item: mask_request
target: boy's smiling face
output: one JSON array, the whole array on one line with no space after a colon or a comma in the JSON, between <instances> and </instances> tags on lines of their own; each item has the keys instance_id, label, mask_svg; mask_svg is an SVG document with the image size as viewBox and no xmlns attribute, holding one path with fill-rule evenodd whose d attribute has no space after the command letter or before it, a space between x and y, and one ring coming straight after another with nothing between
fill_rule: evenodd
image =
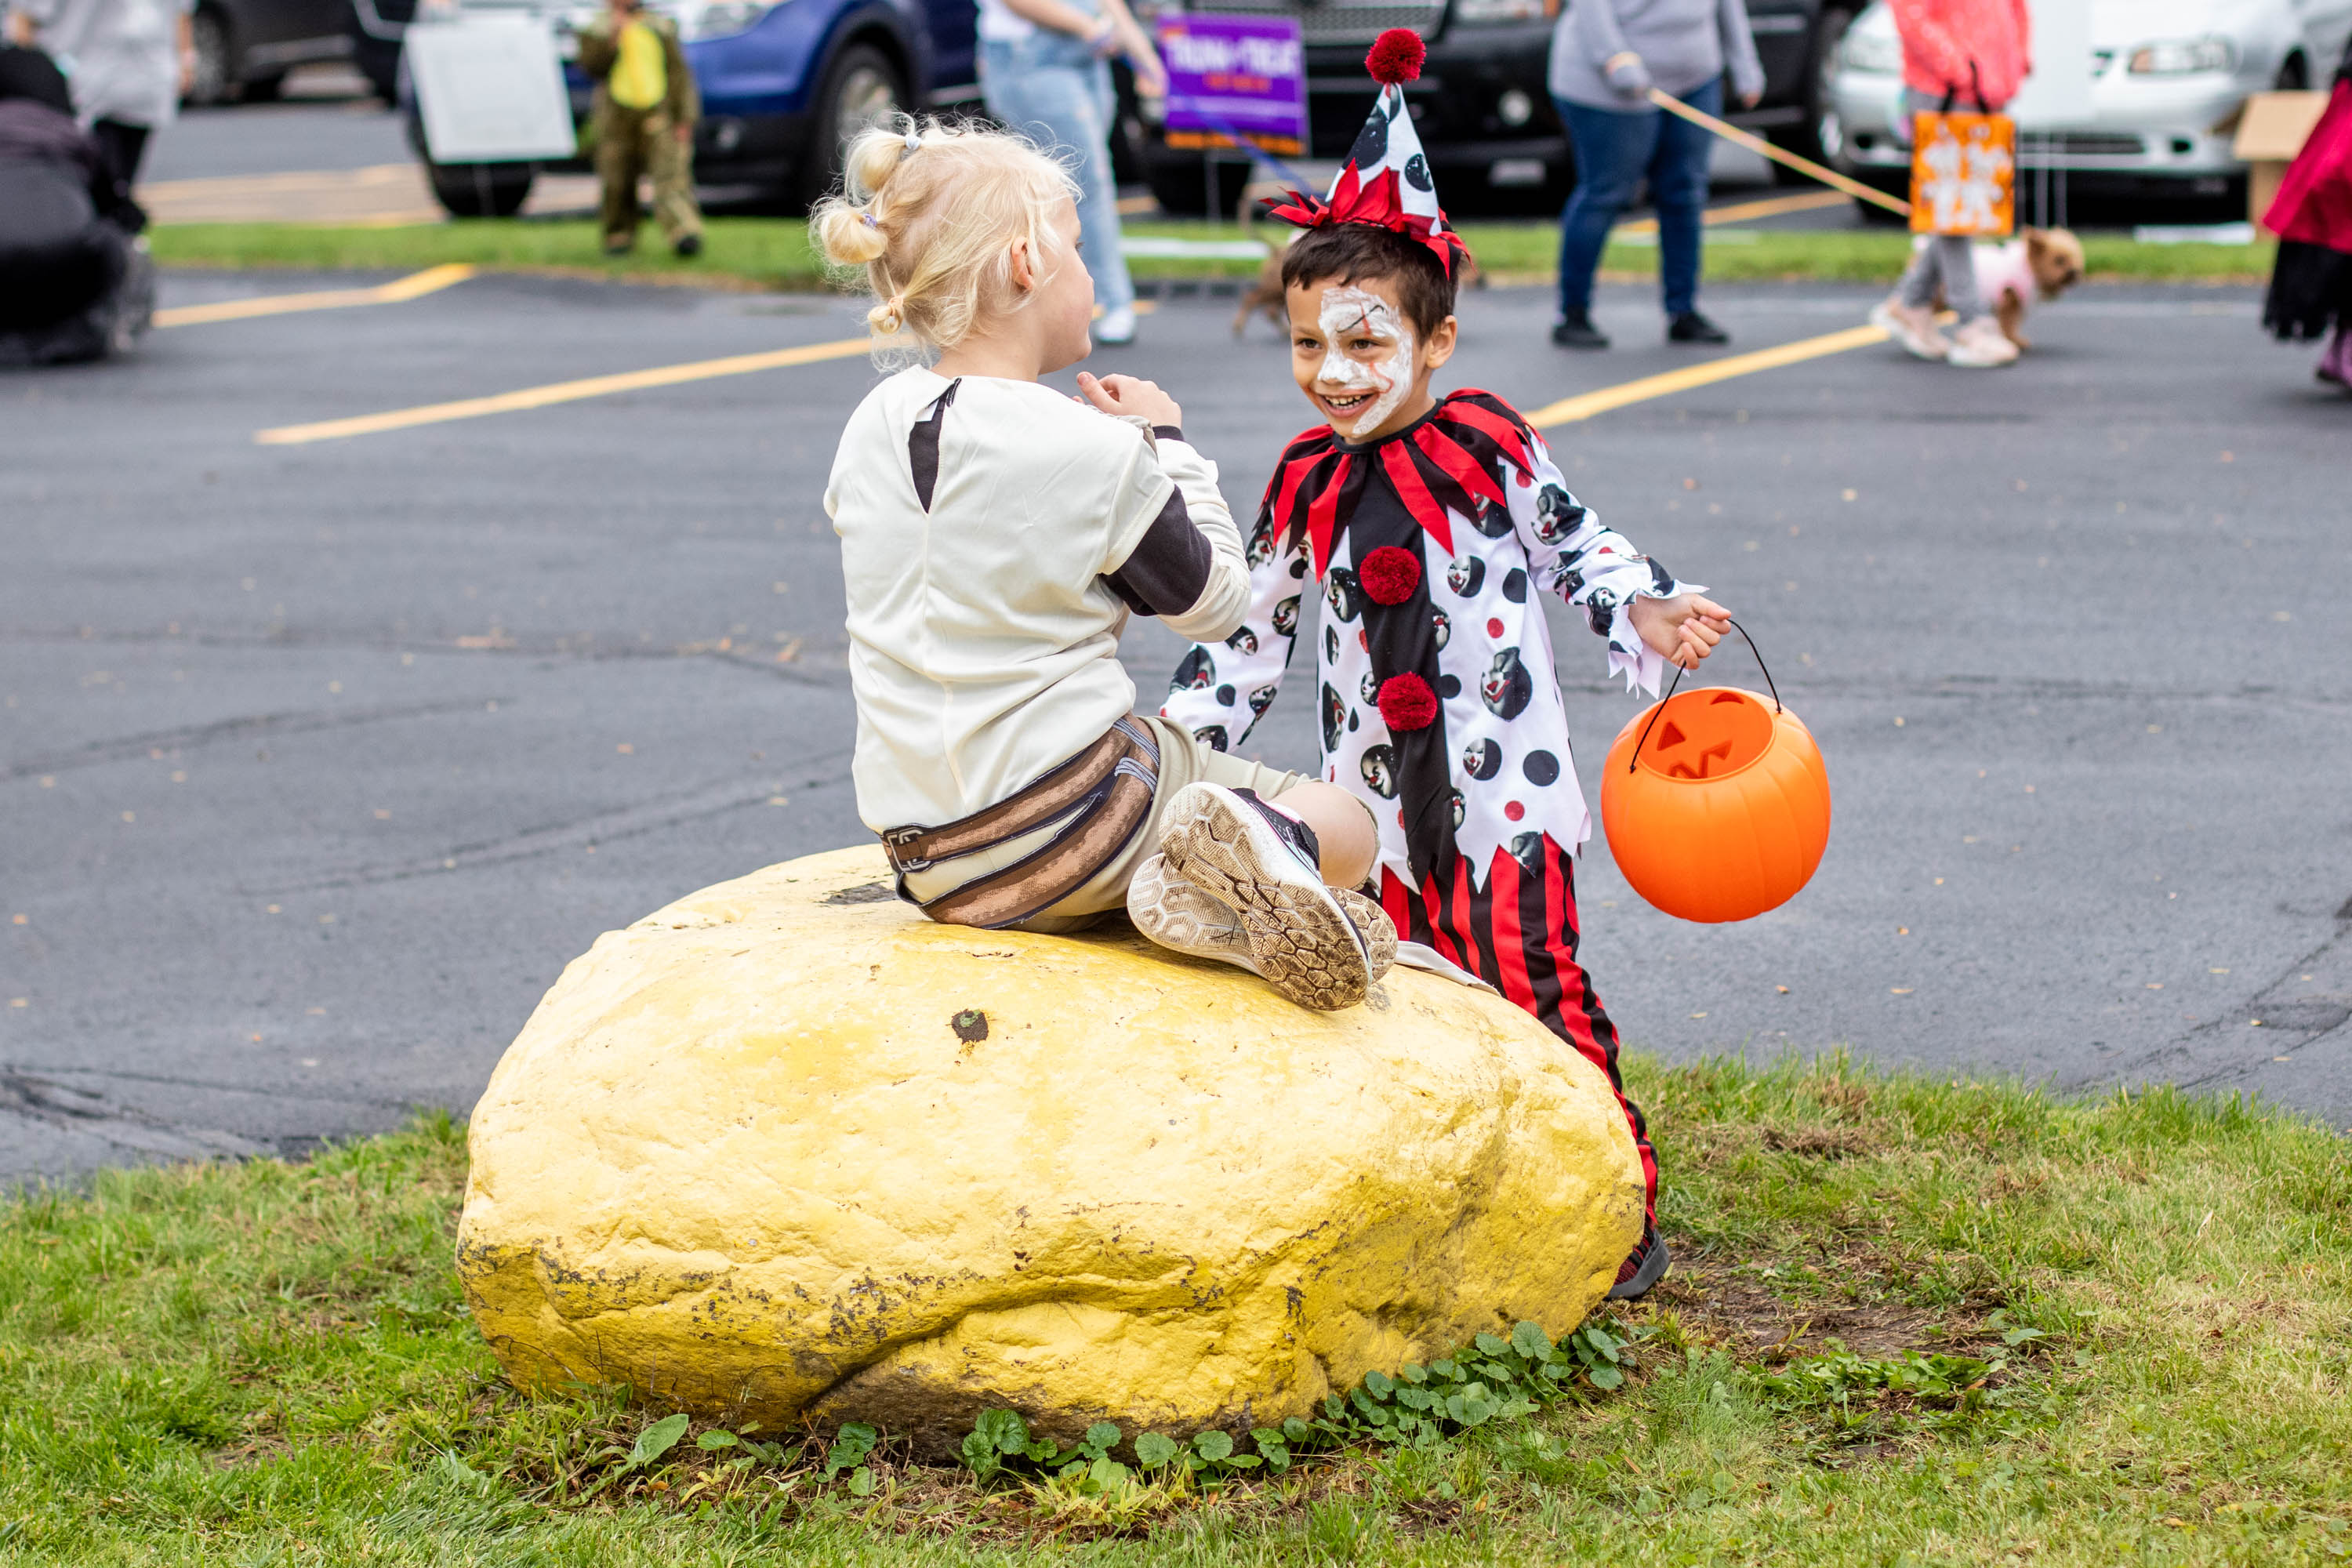
<instances>
[{"instance_id":1,"label":"boy's smiling face","mask_svg":"<svg viewBox=\"0 0 2352 1568\"><path fill-rule=\"evenodd\" d=\"M1349 281L1325 278L1293 285L1286 290L1296 380L1319 415L1344 438L1361 443L1402 429L1428 412L1435 402L1429 390L1433 373L1450 358L1455 341L1455 321L1450 314L1429 333L1420 332L1403 309L1395 278L1361 277Z\"/></svg>"}]
</instances>

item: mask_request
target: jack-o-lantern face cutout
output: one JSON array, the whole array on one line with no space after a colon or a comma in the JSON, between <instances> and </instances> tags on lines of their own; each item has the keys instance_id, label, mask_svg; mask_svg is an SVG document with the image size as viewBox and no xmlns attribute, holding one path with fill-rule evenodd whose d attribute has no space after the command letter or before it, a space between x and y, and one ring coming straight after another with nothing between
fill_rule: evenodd
<instances>
[{"instance_id":1,"label":"jack-o-lantern face cutout","mask_svg":"<svg viewBox=\"0 0 2352 1568\"><path fill-rule=\"evenodd\" d=\"M1635 758L1637 765L1665 777L1682 780L1724 778L1754 762L1772 742L1771 711L1738 690L1725 689L1706 693L1706 701L1686 707L1680 703L1661 716L1648 741Z\"/></svg>"}]
</instances>

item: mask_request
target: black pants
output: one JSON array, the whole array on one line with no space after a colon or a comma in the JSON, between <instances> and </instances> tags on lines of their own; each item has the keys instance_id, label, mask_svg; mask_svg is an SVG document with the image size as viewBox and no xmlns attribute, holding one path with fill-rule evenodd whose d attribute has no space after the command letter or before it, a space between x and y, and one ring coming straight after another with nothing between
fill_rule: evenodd
<instances>
[{"instance_id":1,"label":"black pants","mask_svg":"<svg viewBox=\"0 0 2352 1568\"><path fill-rule=\"evenodd\" d=\"M100 118L91 126L91 135L98 143L114 184L118 199L128 200L134 184L151 129Z\"/></svg>"}]
</instances>

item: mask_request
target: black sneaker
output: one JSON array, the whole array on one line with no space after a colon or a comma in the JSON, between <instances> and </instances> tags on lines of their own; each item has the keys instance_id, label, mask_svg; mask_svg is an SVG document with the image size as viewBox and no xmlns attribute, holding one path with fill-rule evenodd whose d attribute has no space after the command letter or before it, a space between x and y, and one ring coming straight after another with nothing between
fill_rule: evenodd
<instances>
[{"instance_id":1,"label":"black sneaker","mask_svg":"<svg viewBox=\"0 0 2352 1568\"><path fill-rule=\"evenodd\" d=\"M1666 1246L1653 1226L1646 1226L1642 1241L1622 1265L1615 1283L1607 1293L1607 1300L1633 1300L1643 1296L1664 1278L1670 1268L1671 1258Z\"/></svg>"},{"instance_id":2,"label":"black sneaker","mask_svg":"<svg viewBox=\"0 0 2352 1568\"><path fill-rule=\"evenodd\" d=\"M1551 328L1551 341L1556 346L1591 350L1605 350L1611 346L1611 340L1593 324L1587 314L1562 321Z\"/></svg>"},{"instance_id":3,"label":"black sneaker","mask_svg":"<svg viewBox=\"0 0 2352 1568\"><path fill-rule=\"evenodd\" d=\"M699 234L688 234L680 237L675 242L674 252L679 258L691 258L699 255L703 248L703 240Z\"/></svg>"},{"instance_id":4,"label":"black sneaker","mask_svg":"<svg viewBox=\"0 0 2352 1568\"><path fill-rule=\"evenodd\" d=\"M1726 331L1695 310L1672 318L1667 330L1667 341L1677 343L1726 344L1731 340Z\"/></svg>"}]
</instances>

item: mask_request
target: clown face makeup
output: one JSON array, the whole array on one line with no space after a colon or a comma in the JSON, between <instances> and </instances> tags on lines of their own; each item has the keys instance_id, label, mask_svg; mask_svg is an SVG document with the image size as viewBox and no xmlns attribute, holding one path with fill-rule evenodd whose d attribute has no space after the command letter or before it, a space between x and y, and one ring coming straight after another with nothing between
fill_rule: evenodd
<instances>
[{"instance_id":1,"label":"clown face makeup","mask_svg":"<svg viewBox=\"0 0 2352 1568\"><path fill-rule=\"evenodd\" d=\"M1317 312L1315 331L1294 333L1295 372L1303 390L1334 427L1351 438L1365 439L1389 422L1412 390L1416 380L1415 338L1411 326L1390 300L1365 287L1336 283L1310 296Z\"/></svg>"}]
</instances>

